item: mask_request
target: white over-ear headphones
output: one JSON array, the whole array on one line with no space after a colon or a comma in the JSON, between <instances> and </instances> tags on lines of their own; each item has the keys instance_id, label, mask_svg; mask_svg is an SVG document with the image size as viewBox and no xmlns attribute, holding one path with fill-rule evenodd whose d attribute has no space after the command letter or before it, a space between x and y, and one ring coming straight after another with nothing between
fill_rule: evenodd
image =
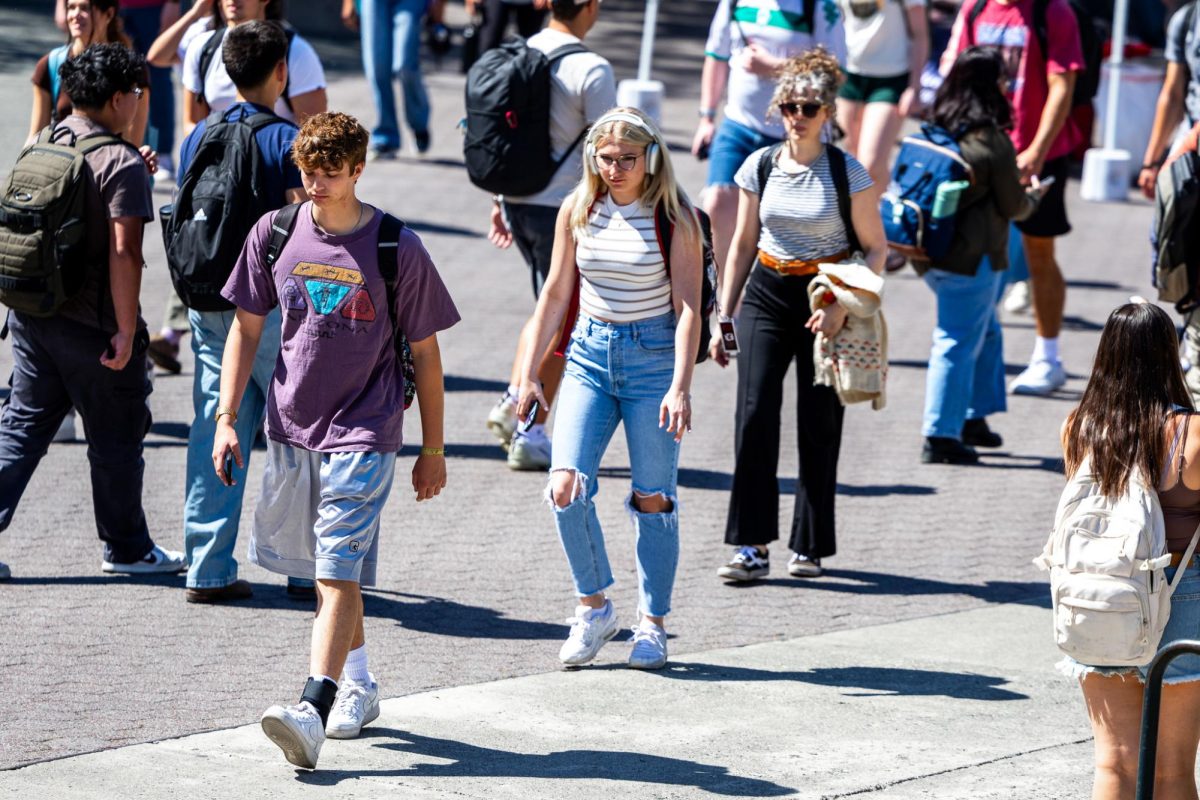
<instances>
[{"instance_id":1,"label":"white over-ear headphones","mask_svg":"<svg viewBox=\"0 0 1200 800\"><path fill-rule=\"evenodd\" d=\"M614 122L624 122L635 126L643 130L652 137L652 142L647 147L645 153L647 174L652 175L656 174L660 166L661 156L661 148L658 135L643 119L632 113L621 111L612 111L605 114L591 126L585 150L585 169L596 173L595 159L597 154L594 133L602 125Z\"/></svg>"}]
</instances>

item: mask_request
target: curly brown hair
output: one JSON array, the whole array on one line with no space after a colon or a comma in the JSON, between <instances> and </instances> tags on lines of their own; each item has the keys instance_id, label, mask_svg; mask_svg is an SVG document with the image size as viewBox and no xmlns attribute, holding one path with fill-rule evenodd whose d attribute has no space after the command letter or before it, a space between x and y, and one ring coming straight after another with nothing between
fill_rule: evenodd
<instances>
[{"instance_id":1,"label":"curly brown hair","mask_svg":"<svg viewBox=\"0 0 1200 800\"><path fill-rule=\"evenodd\" d=\"M353 116L340 112L322 112L307 118L300 128L292 147L292 158L297 167L303 171L310 172L320 169L336 171L347 165L352 172L358 164L365 162L369 138L368 132Z\"/></svg>"},{"instance_id":2,"label":"curly brown hair","mask_svg":"<svg viewBox=\"0 0 1200 800\"><path fill-rule=\"evenodd\" d=\"M805 89L812 89L816 94L819 102L829 110L831 121L835 115L835 100L845 78L837 60L829 50L822 46L817 46L787 60L780 70L768 115L779 113L778 106L791 100Z\"/></svg>"}]
</instances>

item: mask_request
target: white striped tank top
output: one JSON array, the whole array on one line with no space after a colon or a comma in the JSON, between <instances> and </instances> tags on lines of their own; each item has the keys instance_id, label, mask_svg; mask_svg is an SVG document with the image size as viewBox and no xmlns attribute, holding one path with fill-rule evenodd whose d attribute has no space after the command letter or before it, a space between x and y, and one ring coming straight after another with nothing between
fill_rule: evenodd
<instances>
[{"instance_id":1,"label":"white striped tank top","mask_svg":"<svg viewBox=\"0 0 1200 800\"><path fill-rule=\"evenodd\" d=\"M621 323L651 318L669 312L672 308L670 283L656 236L653 210L642 205L639 201L623 206L615 204L608 194L592 210L586 232L576 237L576 261L580 276L580 308L591 317Z\"/></svg>"}]
</instances>

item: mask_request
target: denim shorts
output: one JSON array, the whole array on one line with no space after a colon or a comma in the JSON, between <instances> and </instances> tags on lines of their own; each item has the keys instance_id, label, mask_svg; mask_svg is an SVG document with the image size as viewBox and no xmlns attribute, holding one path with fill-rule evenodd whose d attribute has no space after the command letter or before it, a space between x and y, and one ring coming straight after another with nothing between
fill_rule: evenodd
<instances>
[{"instance_id":1,"label":"denim shorts","mask_svg":"<svg viewBox=\"0 0 1200 800\"><path fill-rule=\"evenodd\" d=\"M1183 639L1200 639L1200 568L1194 560L1171 598L1171 613L1160 643L1159 651L1172 642ZM1064 657L1057 665L1058 670L1069 677L1080 678L1087 674L1134 676L1141 682L1145 681L1149 671L1148 666L1134 668L1126 667L1095 667L1082 664L1070 657ZM1173 684L1200 680L1200 656L1188 654L1175 658L1170 664L1164 675L1164 683ZM1164 575L1168 581L1173 580L1176 568L1167 568Z\"/></svg>"},{"instance_id":2,"label":"denim shorts","mask_svg":"<svg viewBox=\"0 0 1200 800\"><path fill-rule=\"evenodd\" d=\"M725 118L720 124L710 146L707 186L735 186L734 177L748 157L757 150L778 143L779 139L759 132Z\"/></svg>"},{"instance_id":3,"label":"denim shorts","mask_svg":"<svg viewBox=\"0 0 1200 800\"><path fill-rule=\"evenodd\" d=\"M364 586L375 585L380 517L392 484L396 454L367 452L320 453L269 440L267 459L249 552L250 561L271 571L297 578L356 582Z\"/></svg>"}]
</instances>

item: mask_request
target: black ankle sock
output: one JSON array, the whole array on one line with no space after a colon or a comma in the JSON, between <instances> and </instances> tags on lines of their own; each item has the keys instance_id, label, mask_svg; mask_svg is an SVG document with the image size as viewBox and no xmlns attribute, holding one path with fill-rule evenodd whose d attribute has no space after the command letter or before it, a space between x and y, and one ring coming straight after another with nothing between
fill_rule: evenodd
<instances>
[{"instance_id":1,"label":"black ankle sock","mask_svg":"<svg viewBox=\"0 0 1200 800\"><path fill-rule=\"evenodd\" d=\"M327 679L318 680L314 678L309 678L301 697L301 702L308 702L314 706L318 712L323 725L327 722L338 688L336 683Z\"/></svg>"}]
</instances>

